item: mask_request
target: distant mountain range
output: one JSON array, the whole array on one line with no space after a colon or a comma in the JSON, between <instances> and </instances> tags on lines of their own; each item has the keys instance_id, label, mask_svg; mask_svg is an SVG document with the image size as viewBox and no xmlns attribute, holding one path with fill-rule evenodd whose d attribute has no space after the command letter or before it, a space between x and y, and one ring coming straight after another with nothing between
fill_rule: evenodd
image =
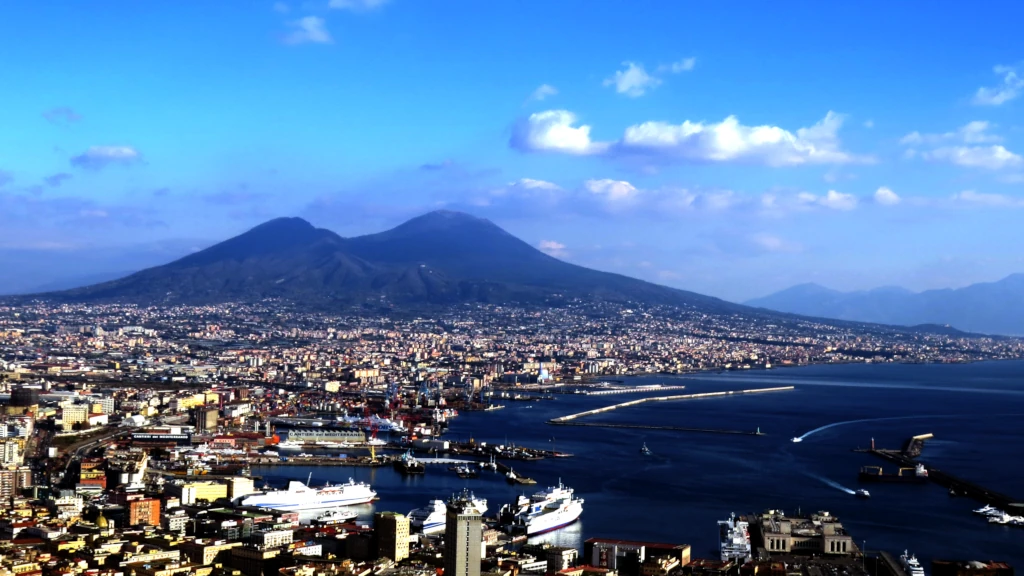
<instances>
[{"instance_id":1,"label":"distant mountain range","mask_svg":"<svg viewBox=\"0 0 1024 576\"><path fill-rule=\"evenodd\" d=\"M715 298L570 264L552 257L523 242L487 220L452 211L439 211L420 216L385 232L347 239L297 218L280 218L264 223L240 235L164 265L153 267L118 279L89 286L45 294L48 298L69 301L124 301L150 304L169 303L195 304L279 297L306 304L445 304L469 301L499 303L555 304L576 298L690 306L711 312L730 312L751 309Z\"/></svg>"},{"instance_id":2,"label":"distant mountain range","mask_svg":"<svg viewBox=\"0 0 1024 576\"><path fill-rule=\"evenodd\" d=\"M947 324L964 331L980 333L1008 335L1024 335L1024 274L1014 274L995 282L974 284L963 288L932 290L916 293L902 288L888 287L865 291L845 292L829 289L816 284L801 284L761 298L746 301L747 305L796 314L853 321L903 325L934 324Z\"/></svg>"}]
</instances>

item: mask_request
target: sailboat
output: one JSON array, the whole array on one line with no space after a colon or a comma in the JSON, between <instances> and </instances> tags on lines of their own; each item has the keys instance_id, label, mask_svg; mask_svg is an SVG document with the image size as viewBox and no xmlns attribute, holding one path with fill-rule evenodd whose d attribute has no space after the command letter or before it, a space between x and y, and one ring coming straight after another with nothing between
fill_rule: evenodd
<instances>
[{"instance_id":1,"label":"sailboat","mask_svg":"<svg viewBox=\"0 0 1024 576\"><path fill-rule=\"evenodd\" d=\"M645 442L640 450L640 451L642 455L647 456L653 455L653 452L646 446Z\"/></svg>"}]
</instances>

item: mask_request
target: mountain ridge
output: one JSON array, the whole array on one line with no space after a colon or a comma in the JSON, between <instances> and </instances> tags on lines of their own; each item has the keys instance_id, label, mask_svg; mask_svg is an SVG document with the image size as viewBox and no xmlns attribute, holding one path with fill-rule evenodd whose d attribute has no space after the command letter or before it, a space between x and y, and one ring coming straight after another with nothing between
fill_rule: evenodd
<instances>
[{"instance_id":1,"label":"mountain ridge","mask_svg":"<svg viewBox=\"0 0 1024 576\"><path fill-rule=\"evenodd\" d=\"M811 283L799 284L759 298L748 300L743 304L781 312L858 322L872 322L900 325L924 325L928 324L951 325L969 332L1009 335L1024 335L1024 273L1013 273L997 281L977 283L959 288L947 288L913 292L904 288L888 286L867 290L844 292Z\"/></svg>"}]
</instances>

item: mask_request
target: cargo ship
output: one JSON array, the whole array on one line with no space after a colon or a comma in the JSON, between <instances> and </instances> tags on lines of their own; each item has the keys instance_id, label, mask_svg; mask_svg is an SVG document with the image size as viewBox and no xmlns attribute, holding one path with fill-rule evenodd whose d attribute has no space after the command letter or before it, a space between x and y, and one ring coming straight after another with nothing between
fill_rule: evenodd
<instances>
[{"instance_id":1,"label":"cargo ship","mask_svg":"<svg viewBox=\"0 0 1024 576\"><path fill-rule=\"evenodd\" d=\"M731 514L729 519L718 522L720 534L720 546L721 562L728 562L733 561L741 566L752 559L748 523L744 520L737 520L735 514Z\"/></svg>"},{"instance_id":2,"label":"cargo ship","mask_svg":"<svg viewBox=\"0 0 1024 576\"><path fill-rule=\"evenodd\" d=\"M928 470L921 464L917 464L916 468L900 468L897 473L893 474L885 473L881 466L865 466L860 469L859 477L859 481L872 482L909 483L924 483L928 481Z\"/></svg>"}]
</instances>

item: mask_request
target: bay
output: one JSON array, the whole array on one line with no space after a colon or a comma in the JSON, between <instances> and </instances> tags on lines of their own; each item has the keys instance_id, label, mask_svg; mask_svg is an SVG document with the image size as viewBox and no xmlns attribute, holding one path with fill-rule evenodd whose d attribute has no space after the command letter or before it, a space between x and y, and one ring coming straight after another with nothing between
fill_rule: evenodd
<instances>
[{"instance_id":1,"label":"bay","mask_svg":"<svg viewBox=\"0 0 1024 576\"><path fill-rule=\"evenodd\" d=\"M584 422L634 423L719 429L762 430L763 437L648 430L552 426L545 422L554 417L651 395L629 394L603 396L561 395L550 401L508 402L504 411L463 413L451 424L448 439L551 448L575 454L573 458L513 463L516 472L538 480L538 487L563 481L586 500L580 523L536 539L580 548L587 537L603 537L692 544L694 557L717 558L717 522L732 513L754 513L777 508L791 515L826 510L839 517L860 545L900 553L907 548L928 564L933 559L1001 560L1024 567L1024 528L990 525L970 511L981 505L967 498L952 498L938 485L869 485L872 499L857 499L846 491L858 488L857 473L862 465L891 465L851 449L870 445L898 448L908 436L932 432L921 461L1024 500L1024 361L951 365L835 365L675 377L649 376L624 379L626 385L660 383L686 386L685 393L793 385L794 391L645 404L589 417ZM479 479L461 480L443 466L432 466L423 477L404 478L390 469L288 466L253 469L272 483L312 476L314 485L355 479L370 482L381 497L374 505L361 507L361 520L369 520L374 509L405 512L465 488L486 499L492 512L525 489L508 485L501 474L484 473ZM645 457L638 451L644 442L655 454ZM789 440L808 433L802 443Z\"/></svg>"}]
</instances>

